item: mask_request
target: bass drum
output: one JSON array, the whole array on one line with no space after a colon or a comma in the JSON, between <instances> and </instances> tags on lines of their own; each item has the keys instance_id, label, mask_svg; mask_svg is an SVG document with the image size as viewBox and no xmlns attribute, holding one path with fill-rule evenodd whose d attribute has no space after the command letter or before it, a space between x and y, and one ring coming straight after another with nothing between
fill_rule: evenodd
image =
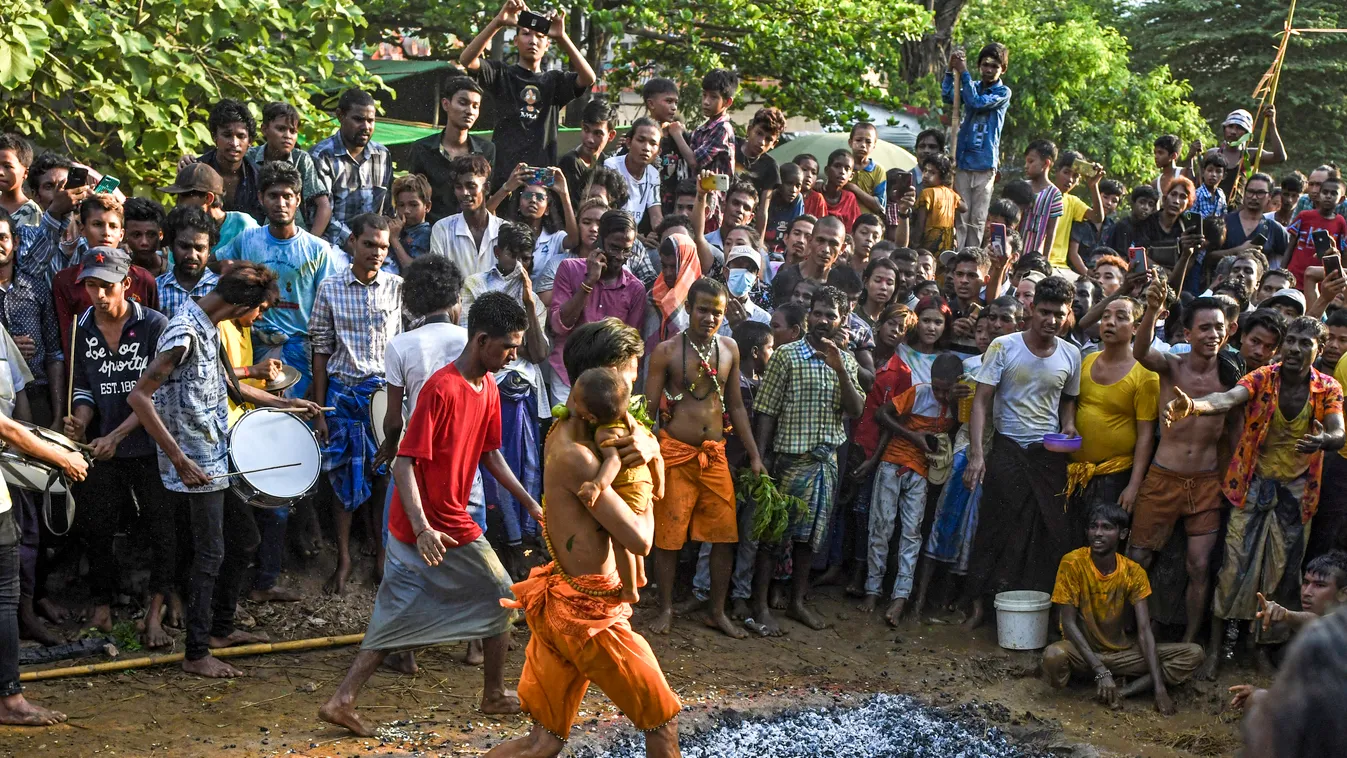
<instances>
[{"instance_id":1,"label":"bass drum","mask_svg":"<svg viewBox=\"0 0 1347 758\"><path fill-rule=\"evenodd\" d=\"M42 515L48 529L57 536L67 534L74 522L75 510L74 497L62 470L43 461L27 456L12 446L4 445L0 450L0 472L7 484L42 495ZM84 455L86 461L92 461L85 448L64 435L49 429L20 421L16 421L34 435L51 444ZM52 520L52 495L62 496L65 501L65 531L56 528Z\"/></svg>"},{"instance_id":2,"label":"bass drum","mask_svg":"<svg viewBox=\"0 0 1347 758\"><path fill-rule=\"evenodd\" d=\"M318 442L309 426L293 414L270 408L260 408L245 413L229 430L229 459L231 472L254 472L237 474L231 477L231 490L248 505L266 508L283 507L314 492L321 472L321 452ZM267 471L254 471L278 466L288 466Z\"/></svg>"}]
</instances>

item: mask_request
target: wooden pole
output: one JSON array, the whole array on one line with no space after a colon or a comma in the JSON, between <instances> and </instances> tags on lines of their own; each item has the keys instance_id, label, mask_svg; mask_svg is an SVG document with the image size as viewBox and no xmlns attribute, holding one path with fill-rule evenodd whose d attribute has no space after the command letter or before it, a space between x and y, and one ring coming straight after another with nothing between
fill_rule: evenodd
<instances>
[{"instance_id":1,"label":"wooden pole","mask_svg":"<svg viewBox=\"0 0 1347 758\"><path fill-rule=\"evenodd\" d=\"M78 666L25 672L20 675L20 682L28 682L113 672L181 662L185 657L185 653L175 653ZM211 654L219 658L314 650L357 644L364 640L364 633L348 635L314 638L273 643L262 643L212 650Z\"/></svg>"},{"instance_id":2,"label":"wooden pole","mask_svg":"<svg viewBox=\"0 0 1347 758\"><path fill-rule=\"evenodd\" d=\"M957 166L958 137L961 114L961 94L962 72L955 72L951 71L953 78L952 109L951 118L951 163Z\"/></svg>"},{"instance_id":3,"label":"wooden pole","mask_svg":"<svg viewBox=\"0 0 1347 758\"><path fill-rule=\"evenodd\" d=\"M1275 70L1264 98L1260 101L1257 113L1258 118L1262 116L1267 105L1275 105L1275 99L1282 67L1293 31L1293 19L1297 0L1291 0L1281 42L1276 60ZM1254 160L1252 169L1253 173L1257 173L1260 167L1262 154L1268 130L1268 120L1264 118L1260 132L1257 153Z\"/></svg>"},{"instance_id":4,"label":"wooden pole","mask_svg":"<svg viewBox=\"0 0 1347 758\"><path fill-rule=\"evenodd\" d=\"M71 333L71 343L70 352L67 356L68 368L67 405L65 410L67 415L72 415L73 411L73 379L76 347L78 315L72 316Z\"/></svg>"}]
</instances>

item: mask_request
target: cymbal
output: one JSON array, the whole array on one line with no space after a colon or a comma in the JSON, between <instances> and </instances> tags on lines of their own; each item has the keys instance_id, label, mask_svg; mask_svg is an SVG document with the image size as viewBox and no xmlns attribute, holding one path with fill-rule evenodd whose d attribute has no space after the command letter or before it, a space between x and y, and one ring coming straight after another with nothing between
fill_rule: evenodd
<instances>
[{"instance_id":1,"label":"cymbal","mask_svg":"<svg viewBox=\"0 0 1347 758\"><path fill-rule=\"evenodd\" d=\"M265 392L278 392L286 390L297 383L301 377L300 372L296 368L283 364L281 376L277 379L266 383L263 388Z\"/></svg>"}]
</instances>

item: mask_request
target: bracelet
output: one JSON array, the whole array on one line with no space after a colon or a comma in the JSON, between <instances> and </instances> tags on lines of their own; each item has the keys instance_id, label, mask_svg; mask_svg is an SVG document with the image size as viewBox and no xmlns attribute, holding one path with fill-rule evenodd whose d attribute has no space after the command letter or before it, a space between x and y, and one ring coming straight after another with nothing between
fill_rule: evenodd
<instances>
[{"instance_id":1,"label":"bracelet","mask_svg":"<svg viewBox=\"0 0 1347 758\"><path fill-rule=\"evenodd\" d=\"M419 538L424 532L430 531L431 527L427 526L415 534L414 539L419 540Z\"/></svg>"},{"instance_id":2,"label":"bracelet","mask_svg":"<svg viewBox=\"0 0 1347 758\"><path fill-rule=\"evenodd\" d=\"M900 212L896 212L895 215L903 219L910 219L913 215L913 211L909 211L905 213Z\"/></svg>"},{"instance_id":3,"label":"bracelet","mask_svg":"<svg viewBox=\"0 0 1347 758\"><path fill-rule=\"evenodd\" d=\"M1110 671L1106 669L1103 673L1097 674L1095 675L1094 679L1097 683L1106 677L1111 677L1112 675Z\"/></svg>"},{"instance_id":4,"label":"bracelet","mask_svg":"<svg viewBox=\"0 0 1347 758\"><path fill-rule=\"evenodd\" d=\"M581 290L588 294L593 292L594 287L583 282L579 285Z\"/></svg>"}]
</instances>

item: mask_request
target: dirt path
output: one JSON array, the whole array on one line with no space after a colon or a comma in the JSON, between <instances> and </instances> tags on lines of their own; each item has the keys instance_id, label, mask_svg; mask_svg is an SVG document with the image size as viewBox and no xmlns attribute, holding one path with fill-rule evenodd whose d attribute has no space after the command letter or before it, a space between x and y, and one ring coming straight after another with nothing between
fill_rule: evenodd
<instances>
[{"instance_id":1,"label":"dirt path","mask_svg":"<svg viewBox=\"0 0 1347 758\"><path fill-rule=\"evenodd\" d=\"M1148 698L1131 701L1118 713L1092 705L1087 683L1067 693L1052 692L1036 675L1037 655L1000 650L990 627L970 635L952 626L915 624L891 631L879 617L862 616L836 589L825 590L818 606L836 627L816 633L787 620L788 638L734 641L706 628L695 617L678 620L671 635L650 639L670 682L692 711L683 721L714 708L757 709L840 693L893 692L908 694L939 707L974 702L978 714L1012 733L1055 744L1090 743L1104 753L1163 757L1230 755L1239 744L1235 715L1221 712L1226 687L1252 677L1246 671L1229 672L1218 684L1200 683L1173 690L1181 713L1167 720L1156 714ZM125 755L218 756L481 755L488 747L528 729L526 718L487 719L474 711L481 685L481 669L460 664L462 645L422 652L418 676L375 675L361 702L362 713L384 725L383 740L354 738L316 719L316 711L344 674L354 652L351 648L233 660L250 674L249 678L209 682L168 667L32 684L27 691L36 701L71 714L69 725L43 730L0 729L0 756L60 756ZM360 632L372 598L367 589L342 601L320 600L288 606L247 606L274 640ZM577 723L576 740L628 725L602 695L592 688ZM528 630L520 626L506 681L517 681Z\"/></svg>"}]
</instances>

